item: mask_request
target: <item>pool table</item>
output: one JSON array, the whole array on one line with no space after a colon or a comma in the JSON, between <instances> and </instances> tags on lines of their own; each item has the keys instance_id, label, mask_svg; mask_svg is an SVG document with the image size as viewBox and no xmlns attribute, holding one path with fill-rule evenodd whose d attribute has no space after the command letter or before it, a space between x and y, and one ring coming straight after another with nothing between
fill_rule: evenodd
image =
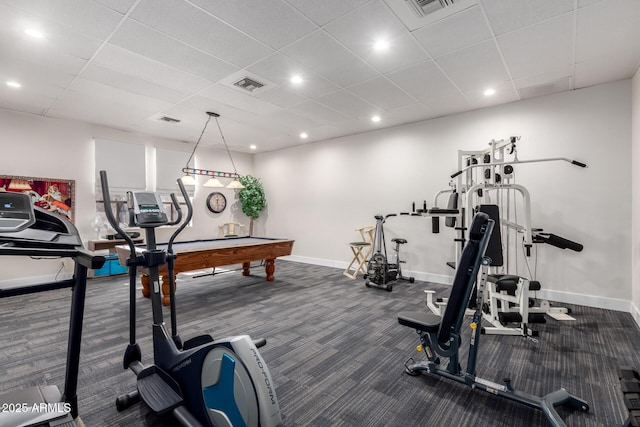
<instances>
[{"instance_id":1,"label":"pool table","mask_svg":"<svg viewBox=\"0 0 640 427\"><path fill-rule=\"evenodd\" d=\"M266 281L274 281L275 259L281 256L291 255L294 240L260 237L231 237L222 239L199 240L173 243L173 251L177 256L175 262L175 275L181 272L207 268L211 268L235 264L242 264L242 274L246 276L250 274L250 261L265 260ZM168 271L166 264L159 267L159 274L162 279L162 296L163 305L169 305ZM117 246L116 251L121 264L126 266L126 260L130 254L129 246ZM141 280L143 286L142 293L145 297L150 297L149 278L144 269ZM140 253L146 250L144 246L137 246L135 251ZM158 244L158 249L167 249L167 244Z\"/></svg>"}]
</instances>

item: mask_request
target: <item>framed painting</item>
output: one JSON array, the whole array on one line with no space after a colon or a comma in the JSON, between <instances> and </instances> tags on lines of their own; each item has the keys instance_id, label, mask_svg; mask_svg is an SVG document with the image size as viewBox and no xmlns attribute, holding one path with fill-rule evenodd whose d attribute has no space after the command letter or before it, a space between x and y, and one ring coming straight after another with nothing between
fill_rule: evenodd
<instances>
[{"instance_id":1,"label":"framed painting","mask_svg":"<svg viewBox=\"0 0 640 427\"><path fill-rule=\"evenodd\" d=\"M73 222L74 218L75 194L75 181L73 180L20 176L14 176L0 175L0 191L17 192L28 194L31 198L34 205L65 217Z\"/></svg>"}]
</instances>

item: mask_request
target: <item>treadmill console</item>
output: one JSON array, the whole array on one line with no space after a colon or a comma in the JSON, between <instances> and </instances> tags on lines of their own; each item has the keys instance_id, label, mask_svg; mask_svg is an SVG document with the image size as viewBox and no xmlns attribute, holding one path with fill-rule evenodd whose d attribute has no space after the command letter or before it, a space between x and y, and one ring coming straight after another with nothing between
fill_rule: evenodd
<instances>
[{"instance_id":1,"label":"treadmill console","mask_svg":"<svg viewBox=\"0 0 640 427\"><path fill-rule=\"evenodd\" d=\"M35 223L35 216L33 207L30 196L22 193L6 192L0 192L0 232L4 233L9 232L16 232L21 231L29 227Z\"/></svg>"},{"instance_id":2,"label":"treadmill console","mask_svg":"<svg viewBox=\"0 0 640 427\"><path fill-rule=\"evenodd\" d=\"M167 225L169 222L167 215L160 197L156 193L150 192L131 192L130 194L133 207L134 219L135 225L145 228Z\"/></svg>"}]
</instances>

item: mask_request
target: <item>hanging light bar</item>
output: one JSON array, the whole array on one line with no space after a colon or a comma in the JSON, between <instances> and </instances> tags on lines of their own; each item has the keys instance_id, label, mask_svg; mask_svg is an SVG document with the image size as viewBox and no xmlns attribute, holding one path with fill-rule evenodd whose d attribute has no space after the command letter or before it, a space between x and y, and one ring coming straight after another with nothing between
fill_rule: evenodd
<instances>
[{"instance_id":1,"label":"hanging light bar","mask_svg":"<svg viewBox=\"0 0 640 427\"><path fill-rule=\"evenodd\" d=\"M239 180L240 175L237 172L236 167L218 121L217 119L220 115L213 112L205 112L209 116L190 156L185 167L181 169L185 174L181 179L184 185L196 185L196 180L192 175L210 176L211 178L203 185L206 187L215 187L219 188L225 186L216 178L232 178L233 180L225 188L238 189L242 189L244 187ZM202 169L190 168L189 164L194 155L208 124L211 117L215 118L227 153L234 169L234 173L208 170Z\"/></svg>"}]
</instances>

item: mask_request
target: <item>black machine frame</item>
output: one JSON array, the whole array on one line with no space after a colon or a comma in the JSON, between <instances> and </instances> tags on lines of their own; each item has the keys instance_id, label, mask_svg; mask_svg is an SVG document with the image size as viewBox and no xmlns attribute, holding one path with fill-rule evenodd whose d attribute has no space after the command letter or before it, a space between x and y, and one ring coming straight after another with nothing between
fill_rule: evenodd
<instances>
[{"instance_id":1,"label":"black machine frame","mask_svg":"<svg viewBox=\"0 0 640 427\"><path fill-rule=\"evenodd\" d=\"M410 375L418 375L423 372L434 374L525 405L542 411L551 426L558 427L566 425L555 409L556 406L564 405L586 413L590 408L587 402L570 394L564 389L557 390L541 397L517 391L512 387L510 379L505 379L502 385L476 376L476 361L480 343L482 315L482 301L490 260L485 254L494 223L485 213L476 213L469 229L469 238L464 247L457 267L453 285L446 308L442 316L426 312L403 312L398 315L398 322L402 325L415 329L420 338L422 348L428 360L417 362L410 358L405 364L405 372ZM459 361L459 352L462 339L461 328L468 303L475 286L477 305L470 325L471 333L466 369L462 370ZM440 368L440 357L449 358L446 368Z\"/></svg>"}]
</instances>

